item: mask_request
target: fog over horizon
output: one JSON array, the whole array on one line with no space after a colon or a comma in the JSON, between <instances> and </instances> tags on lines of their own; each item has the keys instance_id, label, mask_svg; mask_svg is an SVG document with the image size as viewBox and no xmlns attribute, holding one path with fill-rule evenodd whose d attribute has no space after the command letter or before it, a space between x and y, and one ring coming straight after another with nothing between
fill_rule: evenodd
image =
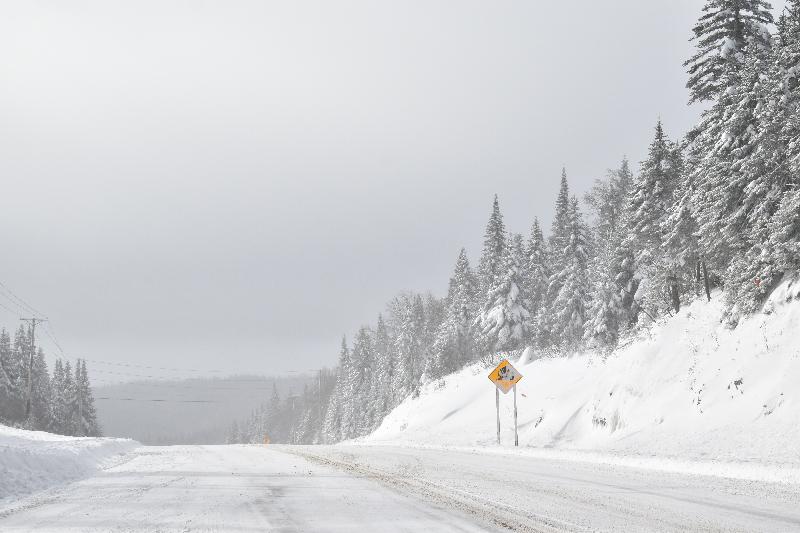
<instances>
[{"instance_id":1,"label":"fog over horizon","mask_svg":"<svg viewBox=\"0 0 800 533\"><path fill-rule=\"evenodd\" d=\"M659 116L671 138L681 137L700 115L699 106L688 107L683 62L691 54L690 29L700 13L701 2L620 0L610 4L586 1L570 3L494 2L402 2L136 2L9 2L0 30L0 174L3 186L0 232L4 258L0 280L48 317L67 356L130 364L271 374L335 365L341 335L373 322L388 300L400 290L430 291L442 297L460 248L465 246L476 264L494 193L498 195L508 229L527 235L535 215L548 231L562 166L578 196L626 155L637 170ZM2 299L0 324L13 331L19 323L12 304ZM38 337L51 358L59 353L47 335ZM192 375L164 372L164 378Z\"/></svg>"}]
</instances>

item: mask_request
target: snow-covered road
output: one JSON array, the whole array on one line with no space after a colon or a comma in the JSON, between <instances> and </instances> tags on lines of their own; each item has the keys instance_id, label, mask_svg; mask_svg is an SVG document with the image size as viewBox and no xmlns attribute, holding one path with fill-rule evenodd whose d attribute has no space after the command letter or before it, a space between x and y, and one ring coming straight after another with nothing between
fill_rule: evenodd
<instances>
[{"instance_id":1,"label":"snow-covered road","mask_svg":"<svg viewBox=\"0 0 800 533\"><path fill-rule=\"evenodd\" d=\"M0 512L0 530L62 532L179 532L202 531L236 532L391 531L690 531L800 531L800 486L668 473L607 465L489 453L374 446L295 447L283 446L175 446L138 448L129 461L98 473L94 477L24 499Z\"/></svg>"}]
</instances>

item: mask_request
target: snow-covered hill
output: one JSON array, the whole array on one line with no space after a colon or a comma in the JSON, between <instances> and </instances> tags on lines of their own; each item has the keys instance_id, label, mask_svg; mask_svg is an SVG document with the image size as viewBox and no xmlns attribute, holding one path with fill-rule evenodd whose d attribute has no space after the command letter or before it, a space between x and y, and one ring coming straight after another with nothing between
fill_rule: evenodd
<instances>
[{"instance_id":1,"label":"snow-covered hill","mask_svg":"<svg viewBox=\"0 0 800 533\"><path fill-rule=\"evenodd\" d=\"M514 363L524 376L518 387L520 453L546 453L651 463L661 467L713 473L733 472L737 477L748 477L749 467L758 469L753 478L800 479L800 283L786 283L773 293L762 313L742 320L734 330L723 324L720 296L710 303L699 301L683 309L677 316L661 320L644 336L633 341L606 358L592 353ZM486 366L475 365L423 387L420 397L404 401L366 441L441 446L496 446L495 393ZM512 395L501 396L502 447L513 446ZM700 463L717 465L709 469L696 467Z\"/></svg>"},{"instance_id":2,"label":"snow-covered hill","mask_svg":"<svg viewBox=\"0 0 800 533\"><path fill-rule=\"evenodd\" d=\"M137 447L138 443L129 439L87 438L69 437L36 431L28 431L0 425L0 505L21 495L69 482L88 476L98 469L120 460L121 455Z\"/></svg>"}]
</instances>

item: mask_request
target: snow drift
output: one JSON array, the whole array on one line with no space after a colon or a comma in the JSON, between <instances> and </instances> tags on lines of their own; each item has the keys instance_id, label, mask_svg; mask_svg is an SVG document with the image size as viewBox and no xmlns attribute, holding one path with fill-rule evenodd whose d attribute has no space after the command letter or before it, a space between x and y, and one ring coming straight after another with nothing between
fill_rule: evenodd
<instances>
[{"instance_id":1,"label":"snow drift","mask_svg":"<svg viewBox=\"0 0 800 533\"><path fill-rule=\"evenodd\" d=\"M28 431L0 425L0 504L6 503L18 496L76 480L90 475L98 469L118 461L121 455L138 446L137 442L126 439L68 437L37 431Z\"/></svg>"},{"instance_id":2,"label":"snow drift","mask_svg":"<svg viewBox=\"0 0 800 533\"><path fill-rule=\"evenodd\" d=\"M606 357L591 352L565 358L546 358L514 362L525 378L518 384L519 430L521 453L543 453L589 457L641 466L648 461L659 468L800 482L800 315L800 283L785 283L774 292L761 313L742 320L735 329L725 325L719 294L713 302L698 301L682 309L679 315L661 320L646 333ZM387 442L434 446L496 446L494 386L487 380L488 368L475 364L444 379L426 384L417 398L409 398L390 413L374 433L362 440L372 443ZM502 447L513 446L513 406L511 394L501 397ZM698 468L698 462L715 463L715 468Z\"/></svg>"}]
</instances>

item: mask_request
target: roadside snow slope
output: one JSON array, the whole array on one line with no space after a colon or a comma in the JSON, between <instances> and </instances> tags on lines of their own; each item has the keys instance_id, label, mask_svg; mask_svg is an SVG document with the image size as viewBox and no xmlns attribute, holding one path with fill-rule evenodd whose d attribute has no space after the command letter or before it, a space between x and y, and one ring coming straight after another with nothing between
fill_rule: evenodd
<instances>
[{"instance_id":1,"label":"roadside snow slope","mask_svg":"<svg viewBox=\"0 0 800 533\"><path fill-rule=\"evenodd\" d=\"M800 283L786 283L773 294L761 314L745 319L733 330L721 324L722 306L719 295L710 303L698 301L655 325L649 333L606 357L587 352L570 358L550 358L514 363L524 376L518 387L520 450L512 453L573 457L589 460L748 478L800 482ZM487 380L488 368L477 364L424 387L418 398L405 400L365 442L434 446L496 447L494 386ZM500 398L503 448L513 446L513 400L510 394Z\"/></svg>"},{"instance_id":2,"label":"roadside snow slope","mask_svg":"<svg viewBox=\"0 0 800 533\"><path fill-rule=\"evenodd\" d=\"M58 485L91 475L95 471L118 460L120 455L133 449L139 445L137 442L125 439L67 437L44 432L16 429L0 425L0 504L8 502L21 495Z\"/></svg>"}]
</instances>

